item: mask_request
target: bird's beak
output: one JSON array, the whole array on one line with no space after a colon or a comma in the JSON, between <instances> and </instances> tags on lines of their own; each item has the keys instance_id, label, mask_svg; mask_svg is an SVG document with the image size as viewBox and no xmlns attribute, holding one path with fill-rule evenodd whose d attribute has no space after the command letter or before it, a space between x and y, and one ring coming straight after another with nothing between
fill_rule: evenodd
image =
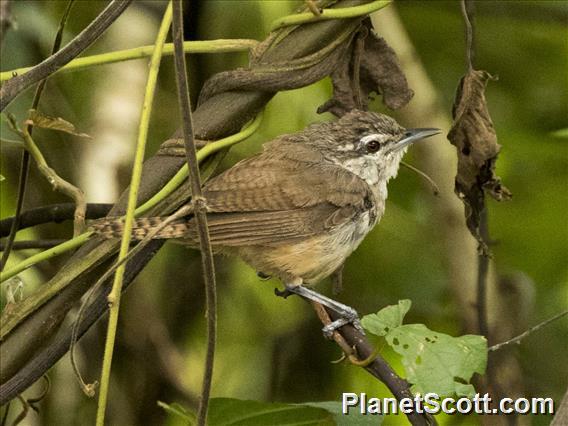
<instances>
[{"instance_id":1,"label":"bird's beak","mask_svg":"<svg viewBox=\"0 0 568 426\"><path fill-rule=\"evenodd\" d=\"M415 129L408 129L406 130L403 138L394 145L393 151L398 151L403 148L419 140L441 133L441 130L436 128L419 128Z\"/></svg>"}]
</instances>

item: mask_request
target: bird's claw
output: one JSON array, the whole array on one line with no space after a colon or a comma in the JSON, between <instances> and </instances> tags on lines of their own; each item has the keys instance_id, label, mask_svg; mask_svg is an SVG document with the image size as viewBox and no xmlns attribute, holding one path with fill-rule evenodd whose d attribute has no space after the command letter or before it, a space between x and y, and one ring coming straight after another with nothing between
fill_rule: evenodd
<instances>
[{"instance_id":1,"label":"bird's claw","mask_svg":"<svg viewBox=\"0 0 568 426\"><path fill-rule=\"evenodd\" d=\"M285 299L294 293L287 288L283 289L285 290L280 290L277 288L275 288L274 291L275 295L279 297L281 297Z\"/></svg>"},{"instance_id":2,"label":"bird's claw","mask_svg":"<svg viewBox=\"0 0 568 426\"><path fill-rule=\"evenodd\" d=\"M353 308L346 306L340 313L342 317L328 324L321 329L325 337L331 340L333 336L333 332L347 324L351 324L360 332L364 335L365 333L361 325L358 314Z\"/></svg>"}]
</instances>

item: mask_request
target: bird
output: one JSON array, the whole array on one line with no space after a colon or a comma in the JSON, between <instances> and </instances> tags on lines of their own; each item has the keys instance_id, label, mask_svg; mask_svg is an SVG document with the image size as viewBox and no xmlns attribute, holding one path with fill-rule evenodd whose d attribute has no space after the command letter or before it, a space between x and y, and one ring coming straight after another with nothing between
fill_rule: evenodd
<instances>
[{"instance_id":1,"label":"bird","mask_svg":"<svg viewBox=\"0 0 568 426\"><path fill-rule=\"evenodd\" d=\"M296 294L324 305L338 313L340 318L324 328L326 336L347 323L358 325L358 315L354 309L315 291L313 286L339 269L383 216L388 193L386 184L397 175L401 159L413 142L441 133L439 129L431 128L405 129L391 117L377 112L353 110L336 120L311 124L300 132L281 135L263 145L263 151L243 160L206 182L202 189L207 208L207 218L211 245L216 253L239 256L262 276L276 277L284 284L286 294ZM190 214L164 226L152 238L173 239L193 247L200 247L194 217ZM95 232L107 238L122 236L123 219L106 218L91 225ZM132 232L132 239L140 240L165 221L164 217L143 217L135 220Z\"/></svg>"}]
</instances>

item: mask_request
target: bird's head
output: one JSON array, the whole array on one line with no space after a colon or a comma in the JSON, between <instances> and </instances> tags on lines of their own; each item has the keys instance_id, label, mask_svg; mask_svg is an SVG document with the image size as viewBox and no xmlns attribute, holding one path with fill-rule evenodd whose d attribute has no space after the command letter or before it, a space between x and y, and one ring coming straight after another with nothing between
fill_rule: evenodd
<instances>
[{"instance_id":1,"label":"bird's head","mask_svg":"<svg viewBox=\"0 0 568 426\"><path fill-rule=\"evenodd\" d=\"M325 158L343 166L358 175L366 179L387 181L397 173L400 161L410 144L421 139L440 133L440 129L430 128L406 129L401 126L392 118L383 114L372 112L353 110L336 121L329 123L324 136L308 138L315 142Z\"/></svg>"}]
</instances>

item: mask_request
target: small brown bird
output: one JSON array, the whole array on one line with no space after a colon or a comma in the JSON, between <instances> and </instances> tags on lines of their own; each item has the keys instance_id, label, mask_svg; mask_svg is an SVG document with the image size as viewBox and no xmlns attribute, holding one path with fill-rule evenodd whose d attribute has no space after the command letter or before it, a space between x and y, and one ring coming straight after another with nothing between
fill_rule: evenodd
<instances>
[{"instance_id":1,"label":"small brown bird","mask_svg":"<svg viewBox=\"0 0 568 426\"><path fill-rule=\"evenodd\" d=\"M207 182L202 189L208 209L207 216L212 247L219 252L239 256L263 275L278 277L285 285L287 291L321 303L341 314L342 318L323 331L329 332L346 323L356 321L357 315L353 309L326 297L307 287L315 284L341 267L346 259L358 246L383 215L387 196L387 182L397 174L400 162L410 143L439 133L438 129L404 129L393 119L383 114L354 110L336 121L313 124L299 133L282 135L265 144L263 152L242 161ZM167 225L154 238L179 239L193 247L199 247L194 218L190 216ZM165 219L159 218L138 218L133 229L133 239L141 239ZM96 232L110 238L121 236L122 220L107 220L92 225Z\"/></svg>"}]
</instances>

